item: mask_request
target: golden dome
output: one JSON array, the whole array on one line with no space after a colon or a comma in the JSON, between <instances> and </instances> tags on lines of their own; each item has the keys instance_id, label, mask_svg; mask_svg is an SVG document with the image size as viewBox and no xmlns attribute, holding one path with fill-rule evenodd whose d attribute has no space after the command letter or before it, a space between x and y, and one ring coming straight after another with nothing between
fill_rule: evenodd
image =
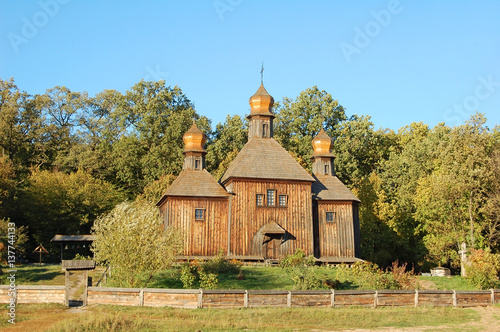
<instances>
[{"instance_id":1,"label":"golden dome","mask_svg":"<svg viewBox=\"0 0 500 332\"><path fill-rule=\"evenodd\" d=\"M314 151L313 156L334 156L331 152L332 146L332 140L328 134L323 130L325 129L321 129L319 133L314 137L312 143Z\"/></svg>"},{"instance_id":2,"label":"golden dome","mask_svg":"<svg viewBox=\"0 0 500 332\"><path fill-rule=\"evenodd\" d=\"M255 94L249 99L249 103L251 108L251 114L273 114L271 112L274 102L273 98L266 90L262 83L261 85Z\"/></svg>"},{"instance_id":3,"label":"golden dome","mask_svg":"<svg viewBox=\"0 0 500 332\"><path fill-rule=\"evenodd\" d=\"M206 152L204 145L206 141L207 137L203 133L196 125L193 121L193 124L189 130L183 135L183 139L185 146L184 152Z\"/></svg>"}]
</instances>

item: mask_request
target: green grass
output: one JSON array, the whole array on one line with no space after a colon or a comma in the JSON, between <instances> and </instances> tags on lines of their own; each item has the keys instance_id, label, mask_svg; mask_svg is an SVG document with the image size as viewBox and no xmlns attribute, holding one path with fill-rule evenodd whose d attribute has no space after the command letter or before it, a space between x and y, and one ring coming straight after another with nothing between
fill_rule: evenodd
<instances>
[{"instance_id":1,"label":"green grass","mask_svg":"<svg viewBox=\"0 0 500 332\"><path fill-rule=\"evenodd\" d=\"M460 329L459 325L479 321L480 317L478 313L472 309L440 308L429 307L421 308L379 308L375 310L364 308L300 308L218 309L184 309L114 306L93 306L86 308L84 313L66 315L58 310L58 318L48 331L194 331L198 330L207 331L238 331L242 330L257 331L302 331L314 329L325 330L354 329L403 328L410 328L422 326L431 327L448 327L452 330ZM29 317L23 322L28 328L31 319L35 325L36 317L51 309L37 307L33 310L27 305L19 306L19 316Z\"/></svg>"},{"instance_id":2,"label":"green grass","mask_svg":"<svg viewBox=\"0 0 500 332\"><path fill-rule=\"evenodd\" d=\"M468 282L468 280L460 276L440 277L418 276L419 281L426 281L434 283L435 289L442 290L477 290L478 288Z\"/></svg>"},{"instance_id":3,"label":"green grass","mask_svg":"<svg viewBox=\"0 0 500 332\"><path fill-rule=\"evenodd\" d=\"M65 273L62 269L60 264L45 264L43 265L24 265L16 266L16 285L65 285ZM93 284L95 285L104 271L103 267L98 267L93 271L89 271L89 277L92 277ZM0 275L0 284L7 284L7 268L3 267L4 274Z\"/></svg>"},{"instance_id":4,"label":"green grass","mask_svg":"<svg viewBox=\"0 0 500 332\"><path fill-rule=\"evenodd\" d=\"M272 289L293 290L293 282L284 270L278 267L252 266L243 266L242 271L244 276L243 280L238 280L235 275L230 275L220 274L218 277L219 282L218 289L256 289L261 290ZM26 265L17 267L16 280L16 285L64 285L64 273L59 265ZM467 280L459 276L445 277L428 277L418 276L419 281L423 281L432 288L440 290L476 290L477 288L469 284ZM169 288L178 289L182 288L182 284L179 278L180 274L177 267L158 272L148 286L150 288ZM104 267L97 267L95 271L91 271L89 274L93 279L93 284L95 285L104 271ZM321 271L327 279L336 280L336 273L334 268L322 268ZM356 287L352 284L345 283L341 285L341 289L351 289ZM0 283L7 284L6 273L0 276Z\"/></svg>"}]
</instances>

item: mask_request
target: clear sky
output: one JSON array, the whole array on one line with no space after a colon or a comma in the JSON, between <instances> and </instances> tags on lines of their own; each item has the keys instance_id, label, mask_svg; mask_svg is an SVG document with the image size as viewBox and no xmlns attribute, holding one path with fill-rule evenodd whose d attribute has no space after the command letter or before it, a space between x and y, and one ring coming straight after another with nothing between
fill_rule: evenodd
<instances>
[{"instance_id":1,"label":"clear sky","mask_svg":"<svg viewBox=\"0 0 500 332\"><path fill-rule=\"evenodd\" d=\"M485 113L490 128L500 123L500 1L412 1L408 0L374 1L254 1L250 0L162 1L105 1L51 0L29 1L0 0L0 78L7 79L13 77L19 88L33 94L44 93L46 89L59 85L94 95L105 89L115 89L124 92L142 79L151 80L164 79L168 85L178 85L195 104L197 112L212 119L214 125L225 120L226 115L249 114L248 98L259 88L261 62L264 61L264 83L268 92L278 101L284 97L295 98L305 89L315 85L328 92L344 106L348 114L370 115L376 128L397 129L412 122L423 122L433 126L440 122L450 125L460 125L476 111Z\"/></svg>"}]
</instances>

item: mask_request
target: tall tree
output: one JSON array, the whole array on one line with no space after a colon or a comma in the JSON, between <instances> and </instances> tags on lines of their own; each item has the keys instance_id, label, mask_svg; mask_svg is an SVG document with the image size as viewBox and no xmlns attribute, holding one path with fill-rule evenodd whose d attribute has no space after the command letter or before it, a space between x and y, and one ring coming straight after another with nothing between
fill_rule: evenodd
<instances>
[{"instance_id":1,"label":"tall tree","mask_svg":"<svg viewBox=\"0 0 500 332\"><path fill-rule=\"evenodd\" d=\"M89 174L79 170L75 173L67 174L61 172L35 171L28 177L29 185L22 190L20 203L23 207L23 214L24 224L28 226L32 237L36 242L48 245L51 238L57 234L89 234L93 220L103 213L110 211L116 204L124 199L123 195L108 183L94 178Z\"/></svg>"},{"instance_id":2,"label":"tall tree","mask_svg":"<svg viewBox=\"0 0 500 332\"><path fill-rule=\"evenodd\" d=\"M93 244L93 249L96 261L110 265L112 269L113 283L123 287L146 287L156 272L166 269L174 263L183 243L181 235L169 228L164 229L158 210L155 205L142 202L125 202L120 204L107 214L100 217L96 220L92 229L92 233L95 237Z\"/></svg>"},{"instance_id":3,"label":"tall tree","mask_svg":"<svg viewBox=\"0 0 500 332\"><path fill-rule=\"evenodd\" d=\"M313 151L311 145L312 139L323 127L331 136L336 137L336 133L340 122L346 119L344 108L327 92L314 86L301 92L299 96L294 100L285 97L282 103L277 104L275 108L276 117L275 121L274 136L278 142L296 158L302 166L309 170L313 167L311 159Z\"/></svg>"},{"instance_id":4,"label":"tall tree","mask_svg":"<svg viewBox=\"0 0 500 332\"><path fill-rule=\"evenodd\" d=\"M207 154L206 158L207 162L207 169L213 174L216 179L220 179L228 167L231 161L235 158L237 154L244 146L248 139L248 130L246 122L239 115L231 116L228 115L225 122L223 124L219 123L216 128L212 136L207 144Z\"/></svg>"},{"instance_id":5,"label":"tall tree","mask_svg":"<svg viewBox=\"0 0 500 332\"><path fill-rule=\"evenodd\" d=\"M0 154L8 156L16 173L16 178L22 178L27 175L30 167L34 165L42 166L50 163L49 150L47 143L50 138L42 111L45 100L39 96L33 97L19 90L12 79L5 81L0 79Z\"/></svg>"}]
</instances>

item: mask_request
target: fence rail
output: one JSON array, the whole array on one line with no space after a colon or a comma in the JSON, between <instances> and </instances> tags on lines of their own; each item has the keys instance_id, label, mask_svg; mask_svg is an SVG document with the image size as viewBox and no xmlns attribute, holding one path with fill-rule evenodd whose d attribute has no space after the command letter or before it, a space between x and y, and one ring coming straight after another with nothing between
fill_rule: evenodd
<instances>
[{"instance_id":1,"label":"fence rail","mask_svg":"<svg viewBox=\"0 0 500 332\"><path fill-rule=\"evenodd\" d=\"M500 303L500 289L494 289L481 291L429 290L326 290L304 291L269 290L211 290L131 288L87 287L87 304L104 304L159 307L163 306L179 308L247 308L270 307L337 307L360 306L372 307L397 306L448 306L461 307L488 306ZM43 286L33 285L27 286L17 285L17 303L64 303L65 286ZM10 303L9 286L0 286L0 303Z\"/></svg>"}]
</instances>

